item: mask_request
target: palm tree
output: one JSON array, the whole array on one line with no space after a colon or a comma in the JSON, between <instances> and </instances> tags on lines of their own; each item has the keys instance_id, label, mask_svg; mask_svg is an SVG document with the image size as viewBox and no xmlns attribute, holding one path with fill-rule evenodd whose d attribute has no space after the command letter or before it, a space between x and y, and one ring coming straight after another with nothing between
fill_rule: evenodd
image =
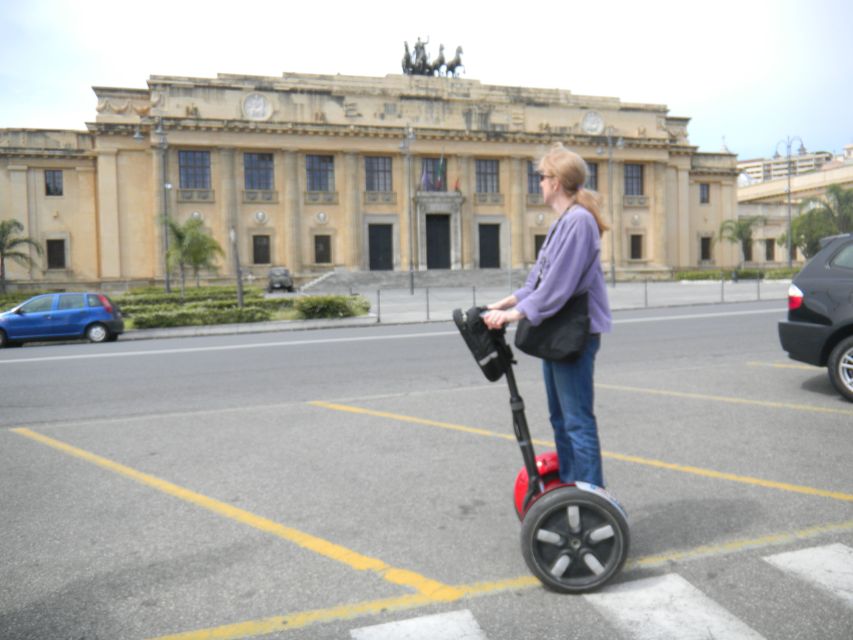
<instances>
[{"instance_id":1,"label":"palm tree","mask_svg":"<svg viewBox=\"0 0 853 640\"><path fill-rule=\"evenodd\" d=\"M6 294L6 270L5 266L7 258L25 267L34 267L35 263L28 253L18 250L27 244L36 250L37 255L42 255L42 248L37 242L28 237L14 237L24 231L24 225L15 219L0 220L0 293Z\"/></svg>"},{"instance_id":2,"label":"palm tree","mask_svg":"<svg viewBox=\"0 0 853 640\"><path fill-rule=\"evenodd\" d=\"M742 266L746 259L753 237L753 229L756 225L764 222L763 216L750 216L748 217L730 219L723 221L720 227L720 239L729 241L733 244L739 244L743 258L740 264Z\"/></svg>"},{"instance_id":3,"label":"palm tree","mask_svg":"<svg viewBox=\"0 0 853 640\"><path fill-rule=\"evenodd\" d=\"M215 256L224 254L223 248L204 230L202 221L191 217L183 225L169 218L168 225L171 239L168 257L170 268L178 268L180 283L181 302L184 302L186 272L187 268L192 269L197 285L200 286L199 271L203 269L215 269Z\"/></svg>"},{"instance_id":4,"label":"palm tree","mask_svg":"<svg viewBox=\"0 0 853 640\"><path fill-rule=\"evenodd\" d=\"M792 241L802 252L806 258L810 258L820 250L820 240L825 237L853 231L853 188L845 188L836 183L827 187L825 194L821 197L807 199L800 206L800 214L792 222ZM787 234L783 234L778 241L780 246L787 243Z\"/></svg>"}]
</instances>

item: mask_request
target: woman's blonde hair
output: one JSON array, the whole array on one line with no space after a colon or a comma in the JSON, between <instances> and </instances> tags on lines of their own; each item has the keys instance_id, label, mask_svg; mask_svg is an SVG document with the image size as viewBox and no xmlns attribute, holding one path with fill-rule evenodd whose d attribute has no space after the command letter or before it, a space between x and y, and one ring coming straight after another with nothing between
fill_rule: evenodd
<instances>
[{"instance_id":1,"label":"woman's blonde hair","mask_svg":"<svg viewBox=\"0 0 853 640\"><path fill-rule=\"evenodd\" d=\"M538 172L555 176L561 186L568 195L575 197L577 203L590 211L595 219L601 234L610 228L602 218L600 213L601 197L596 191L584 188L589 174L588 166L582 157L567 148L561 143L555 143L552 147L538 162Z\"/></svg>"}]
</instances>

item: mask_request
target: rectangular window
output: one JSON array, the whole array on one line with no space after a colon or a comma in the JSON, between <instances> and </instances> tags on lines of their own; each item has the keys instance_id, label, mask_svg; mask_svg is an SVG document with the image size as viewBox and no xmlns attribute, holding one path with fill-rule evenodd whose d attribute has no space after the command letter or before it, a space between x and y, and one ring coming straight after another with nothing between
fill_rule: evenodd
<instances>
[{"instance_id":1,"label":"rectangular window","mask_svg":"<svg viewBox=\"0 0 853 640\"><path fill-rule=\"evenodd\" d=\"M632 196L640 196L644 195L643 165L639 164L630 164L626 163L624 166L625 173L624 178L625 195Z\"/></svg>"},{"instance_id":2,"label":"rectangular window","mask_svg":"<svg viewBox=\"0 0 853 640\"><path fill-rule=\"evenodd\" d=\"M49 269L66 269L65 239L50 239L46 241L47 267Z\"/></svg>"},{"instance_id":3,"label":"rectangular window","mask_svg":"<svg viewBox=\"0 0 853 640\"><path fill-rule=\"evenodd\" d=\"M535 254L537 258L545 241L547 236L543 234L536 234L534 237L534 244Z\"/></svg>"},{"instance_id":4,"label":"rectangular window","mask_svg":"<svg viewBox=\"0 0 853 640\"><path fill-rule=\"evenodd\" d=\"M699 183L700 203L702 204L706 204L710 203L710 184L706 183Z\"/></svg>"},{"instance_id":5,"label":"rectangular window","mask_svg":"<svg viewBox=\"0 0 853 640\"><path fill-rule=\"evenodd\" d=\"M775 261L775 239L765 239L765 261L770 262Z\"/></svg>"},{"instance_id":6,"label":"rectangular window","mask_svg":"<svg viewBox=\"0 0 853 640\"><path fill-rule=\"evenodd\" d=\"M179 150L178 154L179 166L179 184L181 189L210 189L211 182L210 159L210 151L199 151Z\"/></svg>"},{"instance_id":7,"label":"rectangular window","mask_svg":"<svg viewBox=\"0 0 853 640\"><path fill-rule=\"evenodd\" d=\"M365 157L365 190L369 192L392 192L392 161L390 157Z\"/></svg>"},{"instance_id":8,"label":"rectangular window","mask_svg":"<svg viewBox=\"0 0 853 640\"><path fill-rule=\"evenodd\" d=\"M335 192L334 169L334 156L306 155L306 164L307 191L320 192Z\"/></svg>"},{"instance_id":9,"label":"rectangular window","mask_svg":"<svg viewBox=\"0 0 853 640\"><path fill-rule=\"evenodd\" d=\"M67 294L63 294L59 296L59 302L57 306L57 310L68 310L81 309L85 307L85 294L81 293L69 293Z\"/></svg>"},{"instance_id":10,"label":"rectangular window","mask_svg":"<svg viewBox=\"0 0 853 640\"><path fill-rule=\"evenodd\" d=\"M443 157L440 158L423 158L420 185L420 191L443 192L447 191L446 168L446 162Z\"/></svg>"},{"instance_id":11,"label":"rectangular window","mask_svg":"<svg viewBox=\"0 0 853 640\"><path fill-rule=\"evenodd\" d=\"M527 164L527 194L541 194L541 187L538 173L534 162L529 160Z\"/></svg>"},{"instance_id":12,"label":"rectangular window","mask_svg":"<svg viewBox=\"0 0 853 640\"><path fill-rule=\"evenodd\" d=\"M327 235L316 235L314 238L314 244L315 264L327 264L332 262L331 255L331 236Z\"/></svg>"},{"instance_id":13,"label":"rectangular window","mask_svg":"<svg viewBox=\"0 0 853 640\"><path fill-rule=\"evenodd\" d=\"M62 170L44 170L45 180L45 195L50 196L63 196L63 174Z\"/></svg>"},{"instance_id":14,"label":"rectangular window","mask_svg":"<svg viewBox=\"0 0 853 640\"><path fill-rule=\"evenodd\" d=\"M712 237L702 237L700 240L700 261L712 261L712 255L711 251L712 245Z\"/></svg>"},{"instance_id":15,"label":"rectangular window","mask_svg":"<svg viewBox=\"0 0 853 640\"><path fill-rule=\"evenodd\" d=\"M253 235L253 264L271 264L270 235Z\"/></svg>"},{"instance_id":16,"label":"rectangular window","mask_svg":"<svg viewBox=\"0 0 853 640\"><path fill-rule=\"evenodd\" d=\"M269 153L244 153L244 182L246 190L273 190L274 178L274 167L273 154Z\"/></svg>"},{"instance_id":17,"label":"rectangular window","mask_svg":"<svg viewBox=\"0 0 853 640\"><path fill-rule=\"evenodd\" d=\"M476 176L476 193L500 193L499 182L499 161L494 159L477 159L475 162Z\"/></svg>"},{"instance_id":18,"label":"rectangular window","mask_svg":"<svg viewBox=\"0 0 853 640\"><path fill-rule=\"evenodd\" d=\"M630 237L630 260L643 260L643 236L638 234L632 234Z\"/></svg>"},{"instance_id":19,"label":"rectangular window","mask_svg":"<svg viewBox=\"0 0 853 640\"><path fill-rule=\"evenodd\" d=\"M592 190L598 190L598 166L599 166L597 162L588 162L587 164L589 171L588 177L584 188Z\"/></svg>"}]
</instances>

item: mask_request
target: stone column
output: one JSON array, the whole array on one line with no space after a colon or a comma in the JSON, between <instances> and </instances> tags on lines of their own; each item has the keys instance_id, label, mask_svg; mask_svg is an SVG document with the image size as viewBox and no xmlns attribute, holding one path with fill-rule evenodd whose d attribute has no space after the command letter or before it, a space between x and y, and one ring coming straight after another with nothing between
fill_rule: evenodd
<instances>
[{"instance_id":1,"label":"stone column","mask_svg":"<svg viewBox=\"0 0 853 640\"><path fill-rule=\"evenodd\" d=\"M286 259L293 273L298 273L303 271L301 222L302 210L302 195L299 184L299 155L296 151L286 150L284 154L284 216L285 224L284 228L286 247Z\"/></svg>"},{"instance_id":2,"label":"stone column","mask_svg":"<svg viewBox=\"0 0 853 640\"><path fill-rule=\"evenodd\" d=\"M117 159L117 150L98 150L97 164L98 188L97 186L99 220L98 239L99 251L101 258L101 270L100 277L106 279L117 279L121 277L121 234L118 210Z\"/></svg>"},{"instance_id":3,"label":"stone column","mask_svg":"<svg viewBox=\"0 0 853 640\"><path fill-rule=\"evenodd\" d=\"M41 239L33 219L34 217L33 206L28 187L28 167L24 165L8 165L9 185L9 202L14 203L14 207L9 211L11 218L15 219L24 226L23 237L29 237L41 244ZM10 273L20 268L12 260L7 260L5 264L7 279ZM20 249L28 254L33 260L37 259L34 249L26 245ZM30 267L28 277L32 279L34 270Z\"/></svg>"},{"instance_id":4,"label":"stone column","mask_svg":"<svg viewBox=\"0 0 853 640\"><path fill-rule=\"evenodd\" d=\"M245 257L240 255L241 239L244 235L238 211L238 194L236 177L235 158L236 154L234 148L221 148L219 152L221 168L221 196L222 208L228 242L228 270L232 276L237 277L234 254L235 248L242 264ZM233 227L236 237L236 241L231 243L230 232Z\"/></svg>"},{"instance_id":5,"label":"stone column","mask_svg":"<svg viewBox=\"0 0 853 640\"><path fill-rule=\"evenodd\" d=\"M506 267L511 269L517 266L523 266L524 258L524 214L526 207L527 183L527 158L511 158L510 163L510 180L507 213L507 222L509 226L510 250L507 261Z\"/></svg>"},{"instance_id":6,"label":"stone column","mask_svg":"<svg viewBox=\"0 0 853 640\"><path fill-rule=\"evenodd\" d=\"M460 186L465 199L461 207L460 216L461 251L460 255L461 269L471 269L474 265L473 249L474 245L474 235L477 231L474 219L474 204L476 187L475 162L473 157L465 155L458 158L460 173Z\"/></svg>"},{"instance_id":7,"label":"stone column","mask_svg":"<svg viewBox=\"0 0 853 640\"><path fill-rule=\"evenodd\" d=\"M650 213L651 217L650 224L650 232L652 236L649 244L651 251L650 260L659 265L668 265L668 257L666 239L667 222L666 215L666 167L664 163L656 162L653 166L653 181Z\"/></svg>"},{"instance_id":8,"label":"stone column","mask_svg":"<svg viewBox=\"0 0 853 640\"><path fill-rule=\"evenodd\" d=\"M345 218L344 233L348 235L348 256L345 263L347 267L356 270L364 269L366 265L361 252L361 247L363 215L362 216L359 184L358 155L354 153L344 153L344 190L341 196L344 207L344 214Z\"/></svg>"}]
</instances>

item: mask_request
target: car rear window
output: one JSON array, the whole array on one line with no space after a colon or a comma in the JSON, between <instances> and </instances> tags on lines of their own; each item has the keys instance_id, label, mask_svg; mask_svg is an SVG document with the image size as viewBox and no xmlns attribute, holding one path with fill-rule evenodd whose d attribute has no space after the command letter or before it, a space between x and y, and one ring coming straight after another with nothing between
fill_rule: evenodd
<instances>
[{"instance_id":1,"label":"car rear window","mask_svg":"<svg viewBox=\"0 0 853 640\"><path fill-rule=\"evenodd\" d=\"M853 243L850 243L845 246L832 258L831 263L832 267L839 267L849 269L853 269Z\"/></svg>"},{"instance_id":2,"label":"car rear window","mask_svg":"<svg viewBox=\"0 0 853 640\"><path fill-rule=\"evenodd\" d=\"M87 294L88 307L102 307L103 305L101 300L99 296L92 294Z\"/></svg>"},{"instance_id":3,"label":"car rear window","mask_svg":"<svg viewBox=\"0 0 853 640\"><path fill-rule=\"evenodd\" d=\"M84 308L84 294L61 294L59 300L58 309L62 310L79 309Z\"/></svg>"}]
</instances>

